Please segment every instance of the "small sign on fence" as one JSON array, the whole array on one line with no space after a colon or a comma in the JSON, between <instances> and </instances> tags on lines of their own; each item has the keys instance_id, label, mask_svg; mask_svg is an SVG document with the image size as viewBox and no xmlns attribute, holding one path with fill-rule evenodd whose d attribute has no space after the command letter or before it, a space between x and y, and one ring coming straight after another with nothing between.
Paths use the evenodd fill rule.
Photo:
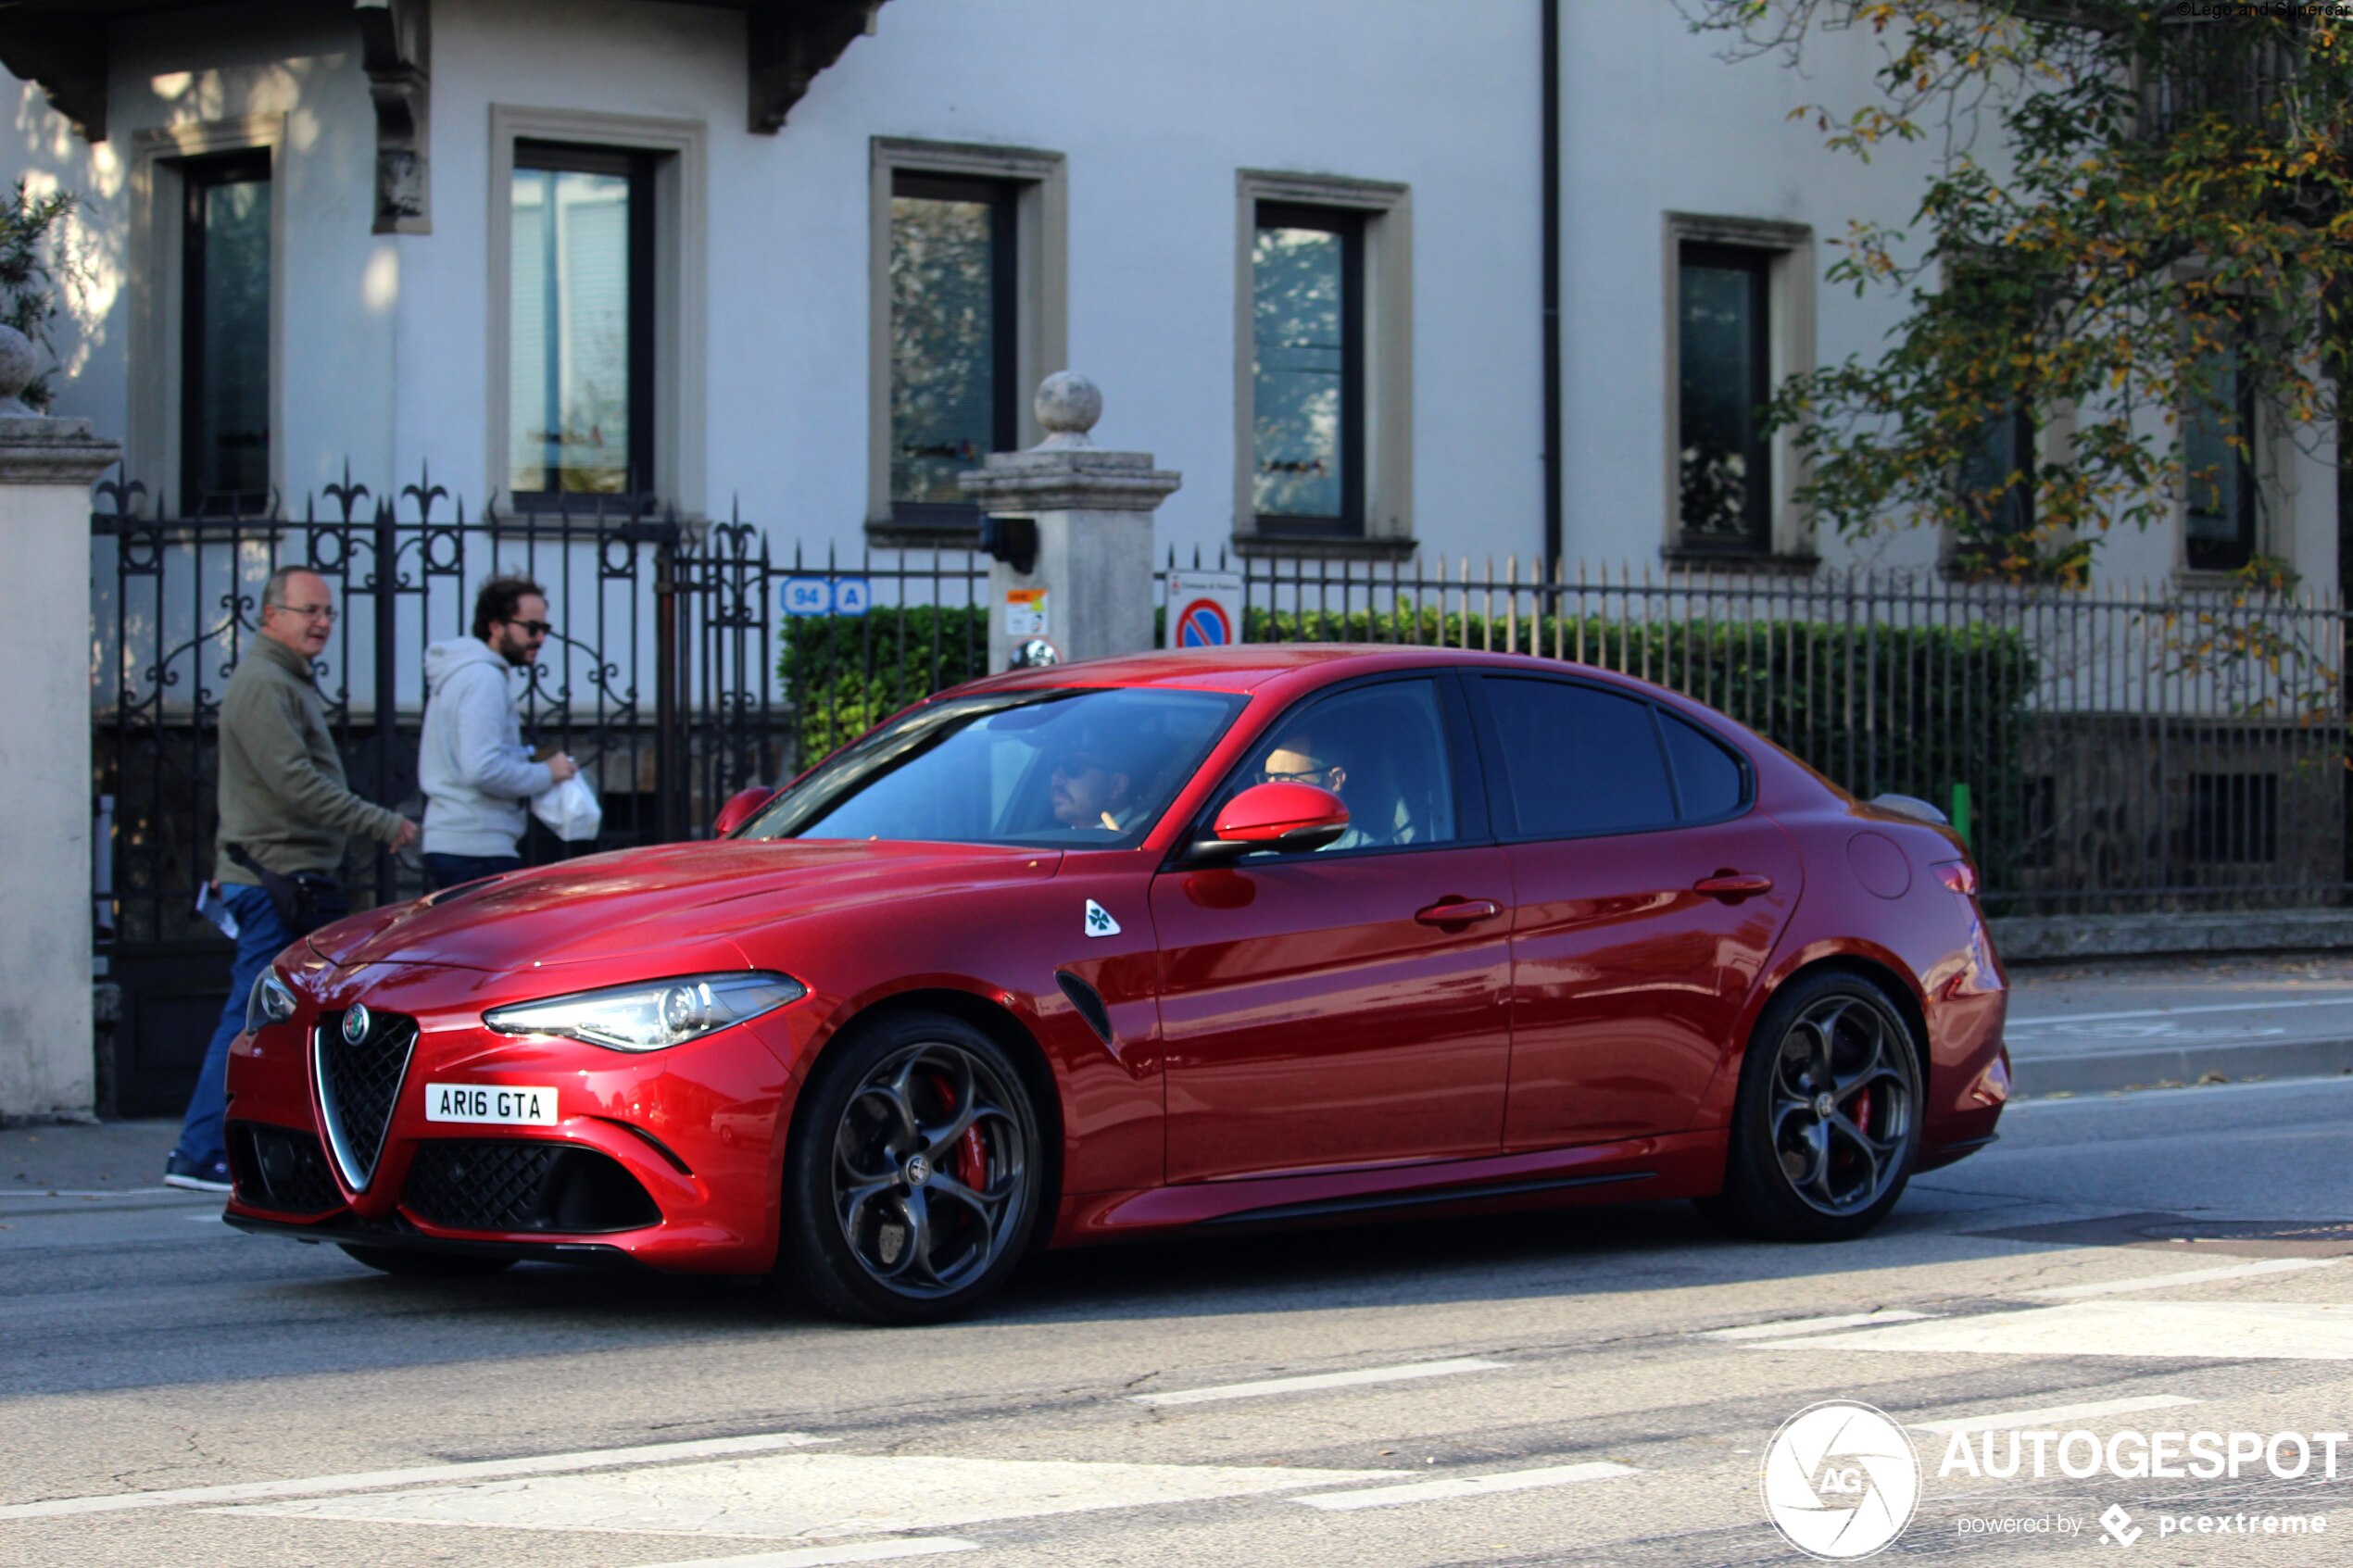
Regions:
<instances>
[{"instance_id":1,"label":"small sign on fence","mask_svg":"<svg viewBox=\"0 0 2353 1568\"><path fill-rule=\"evenodd\" d=\"M871 585L867 578L861 576L824 577L811 575L793 575L783 580L780 591L781 607L785 615L801 617L834 615L857 618L865 614L871 601Z\"/></svg>"},{"instance_id":2,"label":"small sign on fence","mask_svg":"<svg viewBox=\"0 0 2353 1568\"><path fill-rule=\"evenodd\" d=\"M1047 636L1050 633L1049 591L1041 588L1015 588L1006 590L1004 596L1004 635L1013 639Z\"/></svg>"},{"instance_id":3,"label":"small sign on fence","mask_svg":"<svg viewBox=\"0 0 2353 1568\"><path fill-rule=\"evenodd\" d=\"M1243 577L1239 571L1170 571L1166 577L1166 613L1164 641L1165 646L1181 648L1220 646L1243 642Z\"/></svg>"}]
</instances>

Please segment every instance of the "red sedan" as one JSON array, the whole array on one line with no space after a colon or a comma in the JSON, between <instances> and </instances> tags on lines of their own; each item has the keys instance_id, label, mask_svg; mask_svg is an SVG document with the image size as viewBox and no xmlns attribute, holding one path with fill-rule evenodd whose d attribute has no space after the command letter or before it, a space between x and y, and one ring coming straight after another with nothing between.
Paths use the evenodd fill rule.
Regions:
<instances>
[{"instance_id":1,"label":"red sedan","mask_svg":"<svg viewBox=\"0 0 2353 1568\"><path fill-rule=\"evenodd\" d=\"M967 1310L1031 1250L1185 1228L1686 1196L1746 1232L1798 1240L1859 1236L1891 1210L1910 1176L1990 1143L2008 1088L2005 991L1962 843L1918 802L1860 803L1722 715L1646 683L1553 661L1416 648L1252 646L1020 671L946 691L880 726L776 794L732 802L717 841L608 854L488 880L337 922L285 951L257 985L229 1069L233 1224L337 1245L394 1273L486 1273L522 1257L775 1276L835 1312L881 1323L935 1321Z\"/></svg>"}]
</instances>

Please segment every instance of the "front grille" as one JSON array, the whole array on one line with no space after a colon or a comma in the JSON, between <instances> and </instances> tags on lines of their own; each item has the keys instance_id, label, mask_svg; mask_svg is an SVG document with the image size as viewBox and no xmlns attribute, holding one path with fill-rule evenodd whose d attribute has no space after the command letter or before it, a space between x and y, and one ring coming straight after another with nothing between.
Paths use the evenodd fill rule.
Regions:
<instances>
[{"instance_id":1,"label":"front grille","mask_svg":"<svg viewBox=\"0 0 2353 1568\"><path fill-rule=\"evenodd\" d=\"M342 1207L342 1199L318 1139L308 1132L250 1123L230 1123L226 1139L237 1198L254 1207L288 1214L316 1214Z\"/></svg>"},{"instance_id":2,"label":"front grille","mask_svg":"<svg viewBox=\"0 0 2353 1568\"><path fill-rule=\"evenodd\" d=\"M372 1174L418 1035L416 1021L404 1015L371 1011L369 1030L357 1044L346 1042L343 1032L344 1012L322 1012L314 1034L314 1056L329 1143L343 1175L353 1189L364 1189Z\"/></svg>"},{"instance_id":3,"label":"front grille","mask_svg":"<svg viewBox=\"0 0 2353 1568\"><path fill-rule=\"evenodd\" d=\"M596 1150L546 1140L507 1139L434 1139L418 1145L401 1194L404 1206L422 1221L447 1229L506 1232L531 1231L589 1234L635 1229L659 1223L661 1214L650 1196L621 1164Z\"/></svg>"}]
</instances>

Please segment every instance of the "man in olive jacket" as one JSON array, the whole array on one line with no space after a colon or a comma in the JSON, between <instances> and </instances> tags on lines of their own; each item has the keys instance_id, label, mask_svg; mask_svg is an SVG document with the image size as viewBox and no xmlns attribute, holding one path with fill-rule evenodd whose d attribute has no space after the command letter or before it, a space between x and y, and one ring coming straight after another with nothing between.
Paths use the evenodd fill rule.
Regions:
<instances>
[{"instance_id":1,"label":"man in olive jacket","mask_svg":"<svg viewBox=\"0 0 2353 1568\"><path fill-rule=\"evenodd\" d=\"M166 1185L222 1193L230 1189L223 1128L226 1060L230 1046L243 1029L249 993L269 961L300 935L287 927L262 886L257 865L277 873L336 876L348 837L372 838L397 850L415 841L418 825L350 792L328 724L325 703L315 684L313 661L326 647L335 615L331 591L321 576L296 567L275 571L264 587L259 634L245 650L224 691L220 722L219 851L214 881L237 929L229 995L206 1056L177 1145L167 1160Z\"/></svg>"}]
</instances>

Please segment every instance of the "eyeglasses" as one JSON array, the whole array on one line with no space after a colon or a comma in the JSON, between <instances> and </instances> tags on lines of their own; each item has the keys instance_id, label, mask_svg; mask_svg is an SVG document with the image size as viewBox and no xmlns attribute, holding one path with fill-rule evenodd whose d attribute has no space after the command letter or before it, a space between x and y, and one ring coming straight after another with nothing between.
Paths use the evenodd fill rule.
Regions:
<instances>
[{"instance_id":1,"label":"eyeglasses","mask_svg":"<svg viewBox=\"0 0 2353 1568\"><path fill-rule=\"evenodd\" d=\"M296 606L279 604L275 605L265 605L265 609L272 608L313 621L322 621L332 622L336 619L337 610L331 605Z\"/></svg>"},{"instance_id":2,"label":"eyeglasses","mask_svg":"<svg viewBox=\"0 0 2353 1568\"><path fill-rule=\"evenodd\" d=\"M1052 765L1052 773L1067 779L1079 777L1088 772L1107 770L1108 764L1099 758L1081 754L1066 754L1056 759Z\"/></svg>"},{"instance_id":3,"label":"eyeglasses","mask_svg":"<svg viewBox=\"0 0 2353 1568\"><path fill-rule=\"evenodd\" d=\"M1306 783L1330 772L1332 765L1317 763L1298 771L1260 770L1254 774L1255 782L1261 784L1282 782Z\"/></svg>"},{"instance_id":4,"label":"eyeglasses","mask_svg":"<svg viewBox=\"0 0 2353 1568\"><path fill-rule=\"evenodd\" d=\"M552 624L543 621L511 621L507 623L520 629L532 635L544 638L554 634L556 629Z\"/></svg>"}]
</instances>

